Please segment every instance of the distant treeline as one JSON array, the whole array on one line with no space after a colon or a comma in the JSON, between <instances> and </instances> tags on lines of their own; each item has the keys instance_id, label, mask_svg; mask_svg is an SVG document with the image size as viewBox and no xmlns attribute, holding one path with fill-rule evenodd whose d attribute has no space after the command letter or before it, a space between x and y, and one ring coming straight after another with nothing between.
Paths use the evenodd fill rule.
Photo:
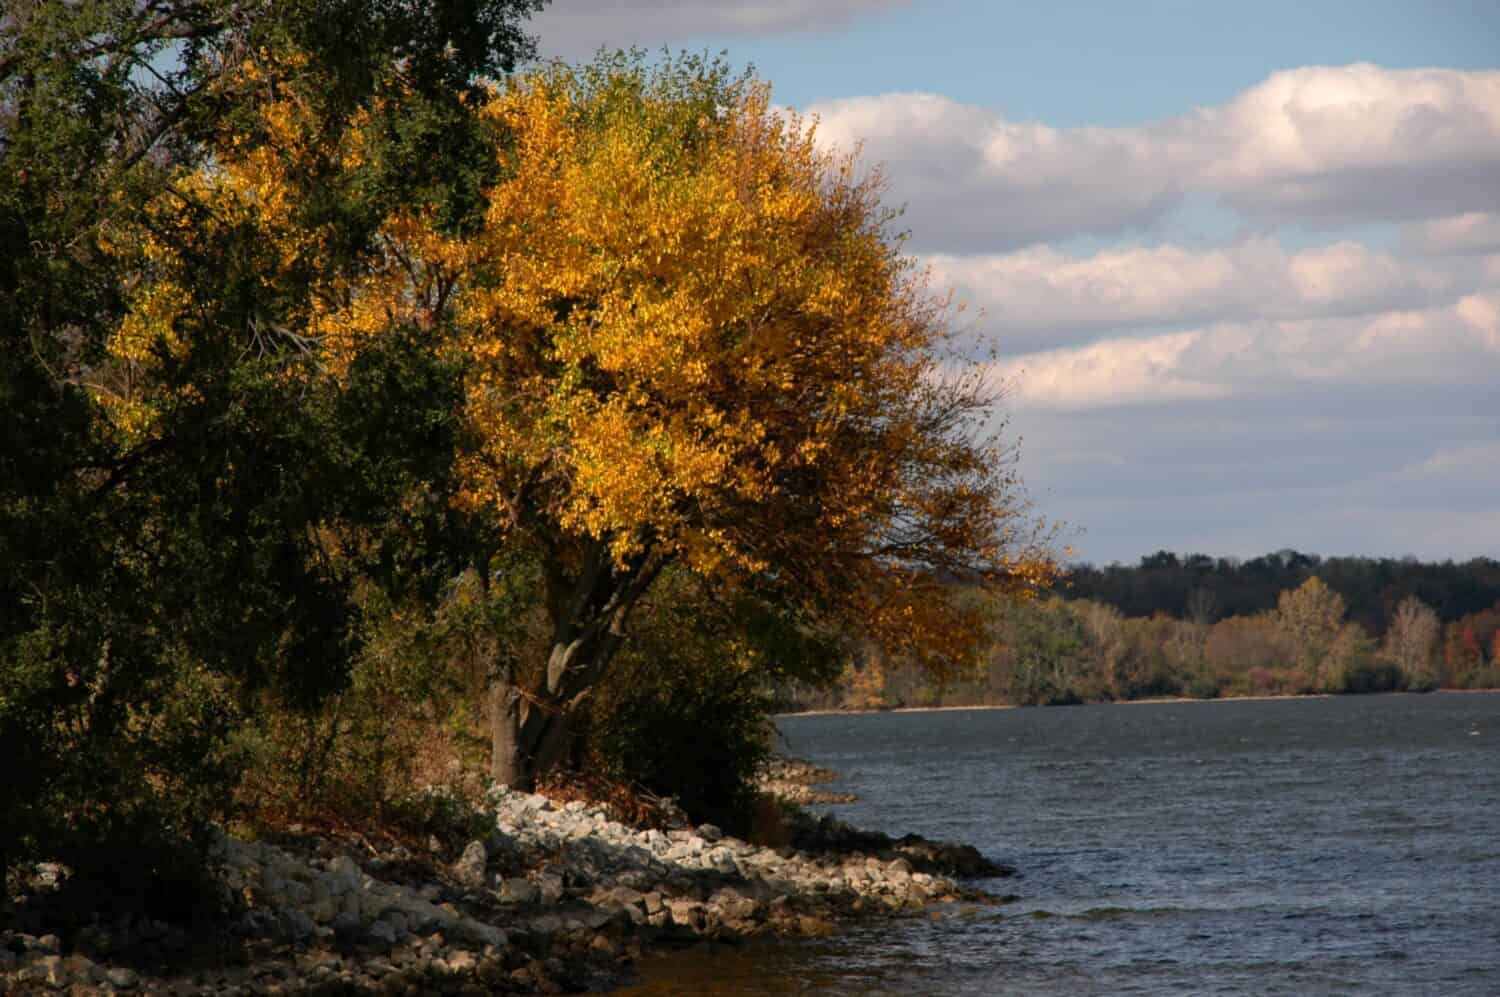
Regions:
<instances>
[{"instance_id":1,"label":"distant treeline","mask_svg":"<svg viewBox=\"0 0 1500 997\"><path fill-rule=\"evenodd\" d=\"M1049 597L1031 600L992 599L974 591L975 606L988 621L988 642L977 660L956 663L938 679L914 662L870 652L850 661L834 689L792 686L778 690L787 705L809 708L880 708L904 706L1077 703L1171 696L1215 697L1500 688L1500 561L1482 558L1459 564L1385 559L1329 558L1285 551L1244 562L1163 552L1143 558L1139 566L1080 567Z\"/></svg>"},{"instance_id":2,"label":"distant treeline","mask_svg":"<svg viewBox=\"0 0 1500 997\"><path fill-rule=\"evenodd\" d=\"M1345 600L1349 620L1358 623L1373 636L1382 636L1397 606L1410 595L1430 606L1444 624L1493 607L1500 598L1500 560L1481 556L1464 562L1426 562L1410 558L1323 557L1286 549L1247 560L1162 551L1143 557L1137 565L1114 563L1102 568L1083 563L1071 568L1058 594L1070 599L1084 599L1112 606L1128 617L1150 617L1159 615L1205 623L1232 616L1248 616L1275 609L1281 592L1297 588L1314 575Z\"/></svg>"}]
</instances>

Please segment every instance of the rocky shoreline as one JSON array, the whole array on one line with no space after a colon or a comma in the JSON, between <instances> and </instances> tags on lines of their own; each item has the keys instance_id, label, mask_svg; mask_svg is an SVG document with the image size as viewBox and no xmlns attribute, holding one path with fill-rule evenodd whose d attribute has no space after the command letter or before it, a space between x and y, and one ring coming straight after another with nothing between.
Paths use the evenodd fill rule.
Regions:
<instances>
[{"instance_id":1,"label":"rocky shoreline","mask_svg":"<svg viewBox=\"0 0 1500 997\"><path fill-rule=\"evenodd\" d=\"M820 784L835 781L838 776L834 771L814 765L804 760L786 757L776 757L770 761L758 779L758 788L764 793L795 805L843 803L854 802L857 798L856 794L819 788Z\"/></svg>"},{"instance_id":2,"label":"rocky shoreline","mask_svg":"<svg viewBox=\"0 0 1500 997\"><path fill-rule=\"evenodd\" d=\"M787 826L789 844L771 849L726 836L713 826L640 830L618 823L602 807L498 789L490 791L482 815L488 831L449 855L434 838L425 856L401 845L374 848L362 839L304 834L252 842L223 837L216 846L240 912L213 946L165 924L130 918L84 925L65 944L21 898L14 928L0 932L0 992L13 993L115 993L176 995L565 993L607 989L628 979L643 949L709 943L737 944L759 936L816 936L830 933L845 918L919 913L935 904L998 902L952 877L1009 875L971 848L860 832L829 818L798 817Z\"/></svg>"}]
</instances>

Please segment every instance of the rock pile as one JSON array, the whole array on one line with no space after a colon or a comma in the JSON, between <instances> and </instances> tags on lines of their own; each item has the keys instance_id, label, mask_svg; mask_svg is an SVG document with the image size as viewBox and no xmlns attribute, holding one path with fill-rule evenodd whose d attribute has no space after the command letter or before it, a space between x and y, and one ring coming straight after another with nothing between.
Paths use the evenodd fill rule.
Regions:
<instances>
[{"instance_id":1,"label":"rock pile","mask_svg":"<svg viewBox=\"0 0 1500 997\"><path fill-rule=\"evenodd\" d=\"M763 792L797 805L845 803L857 801L856 794L821 789L818 785L836 780L837 773L802 760L778 756L770 760L758 779L758 788Z\"/></svg>"},{"instance_id":2,"label":"rock pile","mask_svg":"<svg viewBox=\"0 0 1500 997\"><path fill-rule=\"evenodd\" d=\"M404 848L355 856L318 837L276 844L223 839L219 846L227 884L244 903L235 927L243 956L153 976L125 963L119 933L80 931L66 951L57 936L0 932L0 992L202 994L242 995L304 993L470 994L573 991L607 986L646 945L738 940L760 935L822 935L846 916L920 911L930 903L987 898L939 873L945 857L941 848L916 839L860 838L870 848L842 847L834 851L760 847L727 836L711 825L673 830L637 830L611 820L603 809L578 802L558 806L545 797L498 788L488 798L493 831L469 842L453 860L423 875ZM842 825L826 820L801 833L805 844L840 837ZM166 926L136 925L136 935L171 932Z\"/></svg>"}]
</instances>

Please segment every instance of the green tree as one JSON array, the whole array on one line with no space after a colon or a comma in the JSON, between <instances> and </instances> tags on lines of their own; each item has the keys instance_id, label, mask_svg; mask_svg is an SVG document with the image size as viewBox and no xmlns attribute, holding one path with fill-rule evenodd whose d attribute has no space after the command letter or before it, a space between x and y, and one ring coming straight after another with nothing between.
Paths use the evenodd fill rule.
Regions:
<instances>
[{"instance_id":1,"label":"green tree","mask_svg":"<svg viewBox=\"0 0 1500 997\"><path fill-rule=\"evenodd\" d=\"M1005 662L1004 691L1009 702L1020 705L1053 705L1082 702L1086 695L1082 688L1088 683L1085 674L1091 654L1087 627L1062 599L1053 598L1039 601L1014 602L1003 606L999 618L999 650Z\"/></svg>"},{"instance_id":2,"label":"green tree","mask_svg":"<svg viewBox=\"0 0 1500 997\"><path fill-rule=\"evenodd\" d=\"M1332 653L1341 629L1345 610L1343 599L1314 575L1297 588L1282 592L1278 599L1276 614L1277 627L1289 642L1295 667L1314 678L1319 688L1329 689L1339 684L1332 673L1336 666Z\"/></svg>"},{"instance_id":3,"label":"green tree","mask_svg":"<svg viewBox=\"0 0 1500 997\"><path fill-rule=\"evenodd\" d=\"M1275 617L1277 628L1290 645L1294 664L1298 671L1310 678L1315 688L1325 692L1345 692L1356 672L1363 672L1373 651L1372 641L1358 623L1344 623L1345 603L1341 596L1326 586L1317 576L1313 576L1296 589L1283 592L1279 598ZM1359 678L1360 688L1352 691L1380 691L1391 686L1391 678L1379 675L1371 685L1367 677Z\"/></svg>"},{"instance_id":4,"label":"green tree","mask_svg":"<svg viewBox=\"0 0 1500 997\"><path fill-rule=\"evenodd\" d=\"M484 189L488 206L471 228L444 226L441 212L421 200L394 207L381 222L367 269L322 280L290 329L338 372L395 325L424 329L436 353L459 355L466 366L464 411L472 445L458 461L462 507L538 557L551 638L543 656L495 661L494 777L521 786L571 756L577 719L628 637L630 617L667 569L681 569L709 580L728 598L748 591L808 624L833 614L934 661L976 640L975 614L952 598L951 577L1023 589L1048 579L1053 566L1036 544L1006 445L983 432L995 397L976 366L955 355L941 311L887 229L877 182L820 151L806 127L774 110L765 86L691 58L650 70L625 56L576 71L556 66L497 87L478 111L493 129L496 182ZM296 165L230 153L183 185L262 235L283 270L320 255L321 229L279 207L299 201L304 157L325 155L307 132L313 100L283 92L267 109L266 126ZM198 300L179 252L165 252L169 272L138 299L135 320L148 325L158 298L175 314ZM365 156L364 126L356 123L329 161L356 175Z\"/></svg>"},{"instance_id":5,"label":"green tree","mask_svg":"<svg viewBox=\"0 0 1500 997\"><path fill-rule=\"evenodd\" d=\"M1437 615L1430 607L1415 596L1408 596L1397 607L1387 628L1382 655L1405 673L1409 685L1422 689L1435 687L1437 681L1434 666L1434 662L1441 636L1442 627Z\"/></svg>"},{"instance_id":6,"label":"green tree","mask_svg":"<svg viewBox=\"0 0 1500 997\"><path fill-rule=\"evenodd\" d=\"M0 18L0 525L0 749L8 763L6 805L0 812L0 866L38 857L60 858L84 874L107 867L130 901L172 904L183 897L167 875L182 838L224 807L233 779L225 738L261 687L294 702L310 702L340 684L357 630L353 586L358 578L412 579L454 520L445 502L433 500L451 461L456 372L394 328L339 383L325 377L315 354L287 326L312 274L288 272L267 283L264 248L248 228L218 229L213 240L184 239L197 307L173 313L141 298L159 285L159 261L119 244L119 233L149 228L163 242L207 229L212 212L180 187L179 179L228 150L266 147L264 103L288 87L306 96L330 148L349 120L379 106L382 129L359 185L331 185L326 169L303 175L297 205L329 234L316 265L326 271L359 267L379 205L419 188L457 223L478 184L462 154L469 116L460 94L481 74L506 70L527 47L516 27L530 0L436 3L20 2ZM112 843L134 850L129 862L102 853ZM160 322L130 324L143 311Z\"/></svg>"},{"instance_id":7,"label":"green tree","mask_svg":"<svg viewBox=\"0 0 1500 997\"><path fill-rule=\"evenodd\" d=\"M842 658L840 635L811 626L777 601L746 588L725 589L679 566L667 570L642 603L634 619L632 637L595 690L584 731L582 754L589 770L664 797L674 797L690 816L743 831L756 793L754 776L772 748L771 689L792 679L819 685L831 680Z\"/></svg>"}]
</instances>

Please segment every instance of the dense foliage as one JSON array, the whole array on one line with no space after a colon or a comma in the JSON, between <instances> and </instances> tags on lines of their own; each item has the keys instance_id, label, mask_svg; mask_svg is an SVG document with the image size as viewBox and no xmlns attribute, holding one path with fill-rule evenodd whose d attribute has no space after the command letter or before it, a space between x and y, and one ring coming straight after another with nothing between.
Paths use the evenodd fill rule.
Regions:
<instances>
[{"instance_id":1,"label":"dense foliage","mask_svg":"<svg viewBox=\"0 0 1500 997\"><path fill-rule=\"evenodd\" d=\"M955 577L988 590L1031 590L1053 571L1025 511L1009 450L989 434L994 392L949 346L945 315L890 233L877 179L819 151L807 124L776 111L763 84L710 61L607 58L581 70L555 66L505 79L530 47L517 26L537 0L26 3L0 17L0 239L0 748L10 779L0 820L0 867L58 859L79 883L113 882L123 903L183 914L206 895L183 884L200 874L205 826L241 815L349 820L397 807L425 783L453 781L490 754L495 774L524 783L551 766L579 765L733 825L747 811L754 770L768 747L769 682L826 682L852 636L949 666L983 645L974 599L949 599Z\"/></svg>"},{"instance_id":2,"label":"dense foliage","mask_svg":"<svg viewBox=\"0 0 1500 997\"><path fill-rule=\"evenodd\" d=\"M1076 565L1068 569L1062 588L1069 596L1110 604L1130 617L1164 614L1179 618L1246 616L1274 609L1281 594L1315 575L1345 600L1350 618L1378 637L1402 599L1415 596L1431 607L1445 623L1488 608L1500 600L1500 560L1481 556L1465 562L1426 562L1411 558L1321 557L1289 549L1246 560L1193 554L1181 556L1163 551L1141 558L1138 564Z\"/></svg>"},{"instance_id":3,"label":"dense foliage","mask_svg":"<svg viewBox=\"0 0 1500 997\"><path fill-rule=\"evenodd\" d=\"M297 212L340 220L316 263L325 272L359 265L369 207L423 185L463 192L464 171L429 154L466 115L460 95L476 74L504 71L526 50L516 19L536 5L524 0L437 3L23 2L6 5L0 28L0 561L0 752L7 762L5 805L0 811L0 867L40 858L64 860L81 880L112 882L126 903L174 907L199 895L177 886L197 866L183 841L229 806L239 759L231 734L263 698L306 709L343 685L361 634L357 586L371 581L397 592L436 584L454 515L439 500L454 428L453 371L392 328L339 383L326 378L320 358L284 325L299 300L303 275L270 270L258 233L215 214L180 181L231 149L263 149L268 106L287 88L309 97L319 132L331 140L366 108L385 107L383 143L361 188L330 188L317 168L301 175ZM161 278L174 268L182 279L165 291Z\"/></svg>"},{"instance_id":4,"label":"dense foliage","mask_svg":"<svg viewBox=\"0 0 1500 997\"><path fill-rule=\"evenodd\" d=\"M775 705L770 691L777 682L793 679L822 686L834 677L842 654L838 635L809 628L783 607L743 589L726 599L690 571L670 570L637 612L630 641L594 696L581 745L587 770L660 797L673 797L686 812L735 833L745 833L753 809L757 774L775 746L769 715Z\"/></svg>"},{"instance_id":5,"label":"dense foliage","mask_svg":"<svg viewBox=\"0 0 1500 997\"><path fill-rule=\"evenodd\" d=\"M789 703L801 706L875 708L905 705L1054 704L1180 696L1216 697L1500 688L1500 603L1444 623L1437 611L1414 594L1403 597L1373 632L1353 619L1343 596L1316 574L1281 592L1265 611L1219 617L1211 590L1199 590L1188 602L1192 614L1182 619L1163 612L1132 618L1106 602L1060 596L1029 602L994 603L990 613L992 642L984 665L944 683L899 657L871 653L848 668L832 690L787 685L781 691Z\"/></svg>"},{"instance_id":6,"label":"dense foliage","mask_svg":"<svg viewBox=\"0 0 1500 997\"><path fill-rule=\"evenodd\" d=\"M680 567L718 588L722 599L769 598L808 627L830 615L946 662L977 632L937 579L958 574L978 583L1024 589L1047 580L1052 567L1030 530L1005 446L982 432L995 398L975 366L950 353L942 311L887 231L877 180L857 176L851 163L819 151L810 128L772 108L767 87L713 62L687 59L650 68L622 55L579 70L556 66L515 77L471 99L494 160L483 212L455 227L441 204L414 198L382 205L361 268L330 271L320 264L345 230L339 219L308 211L307 175L325 175L329 189L361 188L380 120L376 107L331 141L312 129L321 119L316 99L291 85L275 87L262 112L266 141L250 149L229 148L150 207L176 218L184 198L208 206L210 221L183 219L188 231L162 241L152 217L123 237L157 272L135 297L123 331L171 326L218 299L193 287L192 242L218 243L226 228L256 232L263 286L297 289L279 313L288 338L311 344L334 380L395 329L418 329L433 353L462 367L465 443L456 459L457 507L493 531L472 553L478 568L502 548L522 548L536 559L551 636L542 653L494 661L494 776L520 786L568 758L587 699L627 639L629 618L665 570Z\"/></svg>"}]
</instances>

